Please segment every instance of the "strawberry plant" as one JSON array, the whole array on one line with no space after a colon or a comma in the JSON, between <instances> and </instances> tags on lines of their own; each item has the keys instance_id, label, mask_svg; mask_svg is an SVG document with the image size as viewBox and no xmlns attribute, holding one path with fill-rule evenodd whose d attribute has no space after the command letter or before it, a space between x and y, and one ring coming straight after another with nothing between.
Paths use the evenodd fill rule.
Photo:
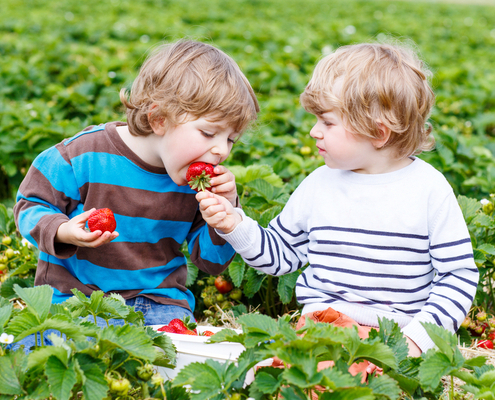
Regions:
<instances>
[{"instance_id":1,"label":"strawberry plant","mask_svg":"<svg viewBox=\"0 0 495 400\"><path fill-rule=\"evenodd\" d=\"M170 338L143 325L143 316L127 306L120 295L103 296L103 292L95 290L89 299L74 288L74 298L60 304L51 304L53 290L47 286L38 286L34 288L24 288L14 284L16 294L27 306L21 310L16 309L7 301L0 297L0 334L8 339L0 347L0 397L35 398L74 399L82 397L86 399L115 399L124 396L130 399L157 398L166 398L166 392L163 380L156 376L155 366L175 367L175 350ZM29 354L21 348L16 350L8 348L32 333L42 338L41 345L36 345ZM109 325L102 330L92 322L97 315L108 321L112 318L121 319L125 322L123 326ZM52 342L51 346L43 345L46 336ZM42 334L49 330L58 331L47 336Z\"/></svg>"},{"instance_id":2,"label":"strawberry plant","mask_svg":"<svg viewBox=\"0 0 495 400\"><path fill-rule=\"evenodd\" d=\"M430 350L418 358L408 358L406 342L397 324L386 319L380 320L380 331L372 330L368 339L360 339L356 329L342 328L327 324L310 321L298 331L294 330L287 316L276 320L262 314L248 314L237 319L243 328L240 334L225 328L210 339L214 343L226 341L242 343L246 349L240 356L237 363L221 363L209 360L203 363L196 362L185 366L171 382L174 387L190 386L189 393L191 399L229 399L236 398L275 399L279 398L300 399L310 399L312 395L318 394L320 399L345 398L393 399L406 398L416 399L425 398L438 398L443 390L441 380L443 376L457 377L465 382L464 392L477 395L493 393L495 368L486 364L483 357L466 360L456 346L456 336L431 323L423 325L438 348ZM361 377L351 375L348 370L351 363L367 360L384 369L382 375L368 376L367 382L362 382ZM283 368L263 367L257 371L253 382L246 386L245 379L247 372L259 362L276 356L283 363ZM318 370L318 363L324 361L334 361L334 366ZM454 393L449 393L450 399L454 399Z\"/></svg>"}]
</instances>

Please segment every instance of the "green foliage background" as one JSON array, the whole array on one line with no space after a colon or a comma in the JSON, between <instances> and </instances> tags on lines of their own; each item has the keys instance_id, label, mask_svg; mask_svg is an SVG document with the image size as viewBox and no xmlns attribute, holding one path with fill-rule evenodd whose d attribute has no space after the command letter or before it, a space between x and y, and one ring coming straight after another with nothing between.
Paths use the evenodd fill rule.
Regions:
<instances>
[{"instance_id":1,"label":"green foliage background","mask_svg":"<svg viewBox=\"0 0 495 400\"><path fill-rule=\"evenodd\" d=\"M421 156L444 173L458 195L466 196L465 206L475 204L495 190L495 70L493 66L495 42L495 3L411 1L255 0L119 0L97 1L12 0L2 2L0 18L0 200L6 207L12 207L18 186L34 157L48 147L76 133L86 126L124 118L118 95L121 87L129 87L148 52L158 44L184 37L208 42L222 49L237 61L255 89L261 108L258 124L236 145L227 163L238 175L239 191L248 212L264 225L280 210L290 193L313 169L322 164L309 133L314 118L302 109L298 99L320 57L342 45L392 38L414 44L433 73L432 83L438 99L431 118L438 149ZM492 288L495 225L491 213L485 218L473 218L479 207L472 206L466 213L476 250L476 258L482 272L482 284ZM266 302L267 298L254 296L262 289L271 294L275 285L284 304L290 302L294 278L273 281L245 267L237 259L228 272L238 287L244 280L244 294L252 297L254 302ZM480 289L480 303L493 308L493 304ZM264 169L246 172L246 167L262 165ZM303 146L311 147L311 154L300 154ZM192 270L190 284L197 278L197 271Z\"/></svg>"}]
</instances>

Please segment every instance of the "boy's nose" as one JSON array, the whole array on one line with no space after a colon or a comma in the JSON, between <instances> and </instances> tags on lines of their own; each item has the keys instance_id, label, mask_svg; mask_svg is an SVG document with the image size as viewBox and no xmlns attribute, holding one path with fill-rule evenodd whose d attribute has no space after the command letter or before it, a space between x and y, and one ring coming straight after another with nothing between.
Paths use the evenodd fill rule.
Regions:
<instances>
[{"instance_id":1,"label":"boy's nose","mask_svg":"<svg viewBox=\"0 0 495 400\"><path fill-rule=\"evenodd\" d=\"M316 123L310 131L310 136L315 139L321 139L323 137L319 129L318 130Z\"/></svg>"},{"instance_id":2,"label":"boy's nose","mask_svg":"<svg viewBox=\"0 0 495 400\"><path fill-rule=\"evenodd\" d=\"M228 156L229 152L229 147L227 143L219 142L212 147L211 152L215 155L217 155L223 158Z\"/></svg>"}]
</instances>

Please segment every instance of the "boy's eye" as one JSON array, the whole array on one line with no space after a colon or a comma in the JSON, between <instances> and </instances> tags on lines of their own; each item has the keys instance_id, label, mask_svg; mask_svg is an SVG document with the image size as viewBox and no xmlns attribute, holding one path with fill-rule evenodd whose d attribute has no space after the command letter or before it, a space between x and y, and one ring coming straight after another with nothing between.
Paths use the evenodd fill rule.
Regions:
<instances>
[{"instance_id":1,"label":"boy's eye","mask_svg":"<svg viewBox=\"0 0 495 400\"><path fill-rule=\"evenodd\" d=\"M233 144L235 144L236 143L238 139L236 137L235 139L229 138L228 141Z\"/></svg>"},{"instance_id":2,"label":"boy's eye","mask_svg":"<svg viewBox=\"0 0 495 400\"><path fill-rule=\"evenodd\" d=\"M213 138L215 136L212 134L210 134L206 132L201 130L202 131L200 131L202 135L209 138Z\"/></svg>"}]
</instances>

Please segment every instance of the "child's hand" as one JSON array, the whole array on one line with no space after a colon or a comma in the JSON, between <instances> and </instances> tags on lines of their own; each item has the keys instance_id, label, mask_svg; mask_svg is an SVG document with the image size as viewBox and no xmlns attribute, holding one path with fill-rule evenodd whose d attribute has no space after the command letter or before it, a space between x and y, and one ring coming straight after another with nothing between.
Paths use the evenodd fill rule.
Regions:
<instances>
[{"instance_id":1,"label":"child's hand","mask_svg":"<svg viewBox=\"0 0 495 400\"><path fill-rule=\"evenodd\" d=\"M115 231L111 233L107 231L103 233L99 230L92 232L86 231L85 226L90 214L95 210L94 208L83 213L60 225L55 238L55 242L71 244L81 247L88 247L95 248L111 241L120 235Z\"/></svg>"},{"instance_id":2,"label":"child's hand","mask_svg":"<svg viewBox=\"0 0 495 400\"><path fill-rule=\"evenodd\" d=\"M231 203L224 197L213 194L207 191L197 193L196 198L200 205L200 210L204 219L208 225L225 233L229 233L233 231L238 224L242 221L242 217L234 209Z\"/></svg>"},{"instance_id":3,"label":"child's hand","mask_svg":"<svg viewBox=\"0 0 495 400\"><path fill-rule=\"evenodd\" d=\"M218 176L211 178L210 184L212 185L211 190L214 193L224 197L235 207L237 198L237 192L234 174L228 170L225 166L221 165L217 165L214 169L214 173Z\"/></svg>"}]
</instances>

